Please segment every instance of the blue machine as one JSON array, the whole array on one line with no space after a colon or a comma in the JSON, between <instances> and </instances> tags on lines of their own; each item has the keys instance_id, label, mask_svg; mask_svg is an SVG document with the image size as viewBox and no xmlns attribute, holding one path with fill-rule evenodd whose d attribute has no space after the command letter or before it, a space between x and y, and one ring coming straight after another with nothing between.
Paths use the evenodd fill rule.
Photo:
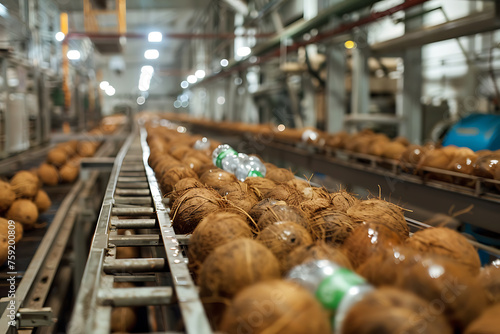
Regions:
<instances>
[{"instance_id":1,"label":"blue machine","mask_svg":"<svg viewBox=\"0 0 500 334\"><path fill-rule=\"evenodd\" d=\"M467 147L475 151L486 149L492 150L492 151L500 149L500 115L482 114L474 114L464 118L454 125L446 135L443 142L443 146L454 145L461 147Z\"/></svg>"}]
</instances>

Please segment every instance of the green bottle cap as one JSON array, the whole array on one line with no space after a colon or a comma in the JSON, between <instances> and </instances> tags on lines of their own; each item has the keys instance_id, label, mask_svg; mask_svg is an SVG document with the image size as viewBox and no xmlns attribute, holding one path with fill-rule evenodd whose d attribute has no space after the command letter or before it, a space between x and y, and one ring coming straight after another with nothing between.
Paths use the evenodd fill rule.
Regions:
<instances>
[{"instance_id":1,"label":"green bottle cap","mask_svg":"<svg viewBox=\"0 0 500 334\"><path fill-rule=\"evenodd\" d=\"M237 153L234 149L230 148L222 152L217 156L216 160L216 164L215 164L218 168L222 168L222 161L226 156L231 155L238 155L238 151Z\"/></svg>"},{"instance_id":2,"label":"green bottle cap","mask_svg":"<svg viewBox=\"0 0 500 334\"><path fill-rule=\"evenodd\" d=\"M326 278L320 283L316 292L316 297L324 307L330 310L336 310L345 295L351 287L366 284L366 280L349 269L341 268L334 272L334 274Z\"/></svg>"}]
</instances>

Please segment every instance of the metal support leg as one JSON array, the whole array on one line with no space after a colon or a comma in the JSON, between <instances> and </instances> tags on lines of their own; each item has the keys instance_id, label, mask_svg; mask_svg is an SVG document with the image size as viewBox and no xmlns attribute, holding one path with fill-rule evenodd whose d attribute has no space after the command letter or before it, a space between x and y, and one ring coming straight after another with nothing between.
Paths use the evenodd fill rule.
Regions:
<instances>
[{"instance_id":1,"label":"metal support leg","mask_svg":"<svg viewBox=\"0 0 500 334\"><path fill-rule=\"evenodd\" d=\"M340 132L343 128L343 119L346 112L346 89L345 85L346 63L345 49L340 45L334 45L329 48L327 54L328 55L327 62L327 92L326 96L327 114L327 122L326 131L332 133Z\"/></svg>"}]
</instances>

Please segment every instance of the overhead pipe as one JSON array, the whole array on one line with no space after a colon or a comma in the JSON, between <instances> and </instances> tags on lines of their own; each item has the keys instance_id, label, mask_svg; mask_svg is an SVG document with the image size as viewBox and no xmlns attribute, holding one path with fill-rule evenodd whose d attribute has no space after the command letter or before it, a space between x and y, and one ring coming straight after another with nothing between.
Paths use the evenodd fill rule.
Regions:
<instances>
[{"instance_id":1,"label":"overhead pipe","mask_svg":"<svg viewBox=\"0 0 500 334\"><path fill-rule=\"evenodd\" d=\"M234 39L237 37L244 37L267 38L274 35L274 33L267 33L253 34L245 33L241 34L229 33L162 33L164 38L177 39ZM68 39L80 39L84 38L99 39L117 39L123 36L124 37L134 39L147 39L148 34L144 33L138 33L128 32L120 34L120 33L87 32L69 32L65 38Z\"/></svg>"}]
</instances>

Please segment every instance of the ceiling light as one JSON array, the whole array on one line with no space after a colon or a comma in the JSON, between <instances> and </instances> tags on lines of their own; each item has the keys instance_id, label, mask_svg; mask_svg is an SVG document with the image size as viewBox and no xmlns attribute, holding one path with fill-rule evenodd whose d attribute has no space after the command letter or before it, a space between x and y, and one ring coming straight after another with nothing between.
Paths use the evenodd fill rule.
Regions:
<instances>
[{"instance_id":1,"label":"ceiling light","mask_svg":"<svg viewBox=\"0 0 500 334\"><path fill-rule=\"evenodd\" d=\"M249 55L250 55L251 51L252 50L248 47L240 47L237 51L237 55L241 57L245 57Z\"/></svg>"},{"instance_id":2,"label":"ceiling light","mask_svg":"<svg viewBox=\"0 0 500 334\"><path fill-rule=\"evenodd\" d=\"M189 75L187 78L188 83L193 84L197 82L197 77L194 75Z\"/></svg>"},{"instance_id":3,"label":"ceiling light","mask_svg":"<svg viewBox=\"0 0 500 334\"><path fill-rule=\"evenodd\" d=\"M106 86L105 92L108 96L112 96L114 95L116 91L115 88L110 85L107 88Z\"/></svg>"},{"instance_id":4,"label":"ceiling light","mask_svg":"<svg viewBox=\"0 0 500 334\"><path fill-rule=\"evenodd\" d=\"M144 55L145 59L153 60L158 58L159 56L159 51L155 49L149 49L145 51Z\"/></svg>"},{"instance_id":5,"label":"ceiling light","mask_svg":"<svg viewBox=\"0 0 500 334\"><path fill-rule=\"evenodd\" d=\"M139 105L143 105L145 102L146 101L144 97L143 96L139 96L136 101L137 101L138 106Z\"/></svg>"},{"instance_id":6,"label":"ceiling light","mask_svg":"<svg viewBox=\"0 0 500 334\"><path fill-rule=\"evenodd\" d=\"M146 65L141 67L141 73L144 73L149 75L152 76L154 72L154 68L150 65Z\"/></svg>"},{"instance_id":7,"label":"ceiling light","mask_svg":"<svg viewBox=\"0 0 500 334\"><path fill-rule=\"evenodd\" d=\"M206 74L205 71L200 69L201 70L197 70L195 73L195 76L200 79L204 78Z\"/></svg>"},{"instance_id":8,"label":"ceiling light","mask_svg":"<svg viewBox=\"0 0 500 334\"><path fill-rule=\"evenodd\" d=\"M81 56L80 52L77 50L69 50L67 53L67 58L71 60L79 60Z\"/></svg>"},{"instance_id":9,"label":"ceiling light","mask_svg":"<svg viewBox=\"0 0 500 334\"><path fill-rule=\"evenodd\" d=\"M223 67L224 67L228 66L229 62L227 59L223 59L220 61L220 65Z\"/></svg>"},{"instance_id":10,"label":"ceiling light","mask_svg":"<svg viewBox=\"0 0 500 334\"><path fill-rule=\"evenodd\" d=\"M55 35L55 39L60 42L64 40L65 36L66 35L62 32L57 32Z\"/></svg>"},{"instance_id":11,"label":"ceiling light","mask_svg":"<svg viewBox=\"0 0 500 334\"><path fill-rule=\"evenodd\" d=\"M217 99L217 103L220 105L223 105L225 102L225 98L223 96L219 96Z\"/></svg>"},{"instance_id":12,"label":"ceiling light","mask_svg":"<svg viewBox=\"0 0 500 334\"><path fill-rule=\"evenodd\" d=\"M151 42L161 42L162 40L162 33L160 32L150 32L148 35L148 41Z\"/></svg>"},{"instance_id":13,"label":"ceiling light","mask_svg":"<svg viewBox=\"0 0 500 334\"><path fill-rule=\"evenodd\" d=\"M189 84L185 79L184 81L182 81L180 85L181 87L181 88L185 89L188 88Z\"/></svg>"},{"instance_id":14,"label":"ceiling light","mask_svg":"<svg viewBox=\"0 0 500 334\"><path fill-rule=\"evenodd\" d=\"M108 81L102 81L99 85L100 89L103 90L104 90L110 85Z\"/></svg>"}]
</instances>

